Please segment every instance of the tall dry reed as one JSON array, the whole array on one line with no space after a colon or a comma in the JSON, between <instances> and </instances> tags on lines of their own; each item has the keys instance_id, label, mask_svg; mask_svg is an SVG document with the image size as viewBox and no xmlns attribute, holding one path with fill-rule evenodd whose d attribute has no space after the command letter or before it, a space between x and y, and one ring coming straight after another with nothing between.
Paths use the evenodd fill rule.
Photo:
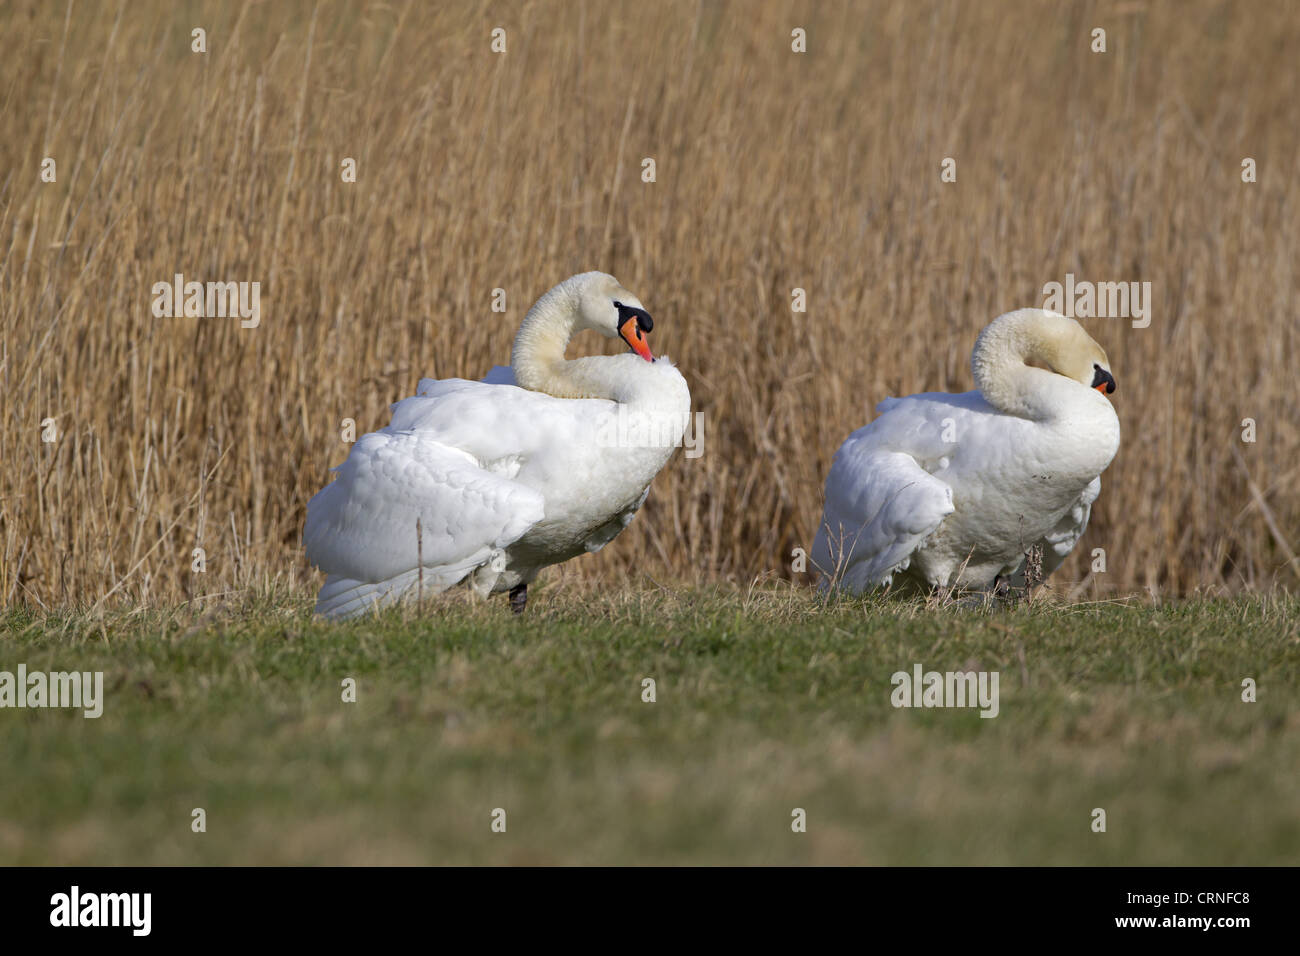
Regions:
<instances>
[{"instance_id":1,"label":"tall dry reed","mask_svg":"<svg viewBox=\"0 0 1300 956\"><path fill-rule=\"evenodd\" d=\"M277 581L305 590L313 580L299 547L305 504L346 454L341 420L373 430L421 376L477 376L508 359L511 335L534 297L577 270L609 270L641 297L657 320L652 345L680 363L706 424L704 457L671 461L634 526L600 555L575 562L561 573L675 580L789 575L792 550L810 547L821 508L821 483L836 446L888 394L971 388L967 358L977 330L1003 310L1043 303L1042 285L1065 278L1153 283L1150 328L1111 318L1085 322L1113 359L1124 439L1080 550L1058 574L1086 594L1149 590L1159 595L1295 585L1300 574L1300 421L1297 301L1300 7L1291 3L463 3L179 3L123 2L9 3L0 16L0 601L36 605L174 601ZM261 326L243 330L237 319L153 317L151 287L179 272L188 279L261 282ZM1107 53L1090 52L1091 28L1107 29ZM791 52L792 28L807 30L808 53ZM1106 574L1091 573L1091 549L1107 550ZM957 183L939 181L943 158L956 159ZM490 51L492 28L506 29L506 54ZM1243 158L1257 160L1258 183L1242 183ZM194 27L206 29L207 53L190 52ZM807 313L791 312L793 288L807 290ZM356 159L357 182L341 181L342 159ZM507 290L507 313L490 310L495 288ZM641 182L643 158L656 160L656 183ZM43 158L56 160L57 181L41 182ZM1244 418L1256 420L1257 442L1240 440ZM207 552L206 574L191 571L196 546ZM578 354L606 347L591 336L574 343Z\"/></svg>"}]
</instances>

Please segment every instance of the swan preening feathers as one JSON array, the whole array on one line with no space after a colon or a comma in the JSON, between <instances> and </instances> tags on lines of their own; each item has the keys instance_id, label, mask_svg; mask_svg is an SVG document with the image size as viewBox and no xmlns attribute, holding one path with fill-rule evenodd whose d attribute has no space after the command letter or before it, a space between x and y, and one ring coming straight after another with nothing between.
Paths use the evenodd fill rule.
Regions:
<instances>
[{"instance_id":1,"label":"swan preening feathers","mask_svg":"<svg viewBox=\"0 0 1300 956\"><path fill-rule=\"evenodd\" d=\"M317 602L318 614L344 618L409 597L419 589L431 594L465 582L481 595L510 590L512 608L523 610L527 586L541 568L603 547L631 521L686 428L690 397L685 380L668 359L654 359L646 337L654 324L638 299L607 274L594 272L574 276L549 291L529 310L515 338L510 367L495 367L483 381L424 379L413 396L395 404L390 425L357 441L337 476L309 502L303 539L310 562L328 574ZM625 341L631 351L622 355L564 359L571 335L588 328Z\"/></svg>"},{"instance_id":2,"label":"swan preening feathers","mask_svg":"<svg viewBox=\"0 0 1300 956\"><path fill-rule=\"evenodd\" d=\"M646 338L654 324L638 299L607 274L594 272L572 277L549 291L529 310L514 340L510 367L496 367L481 381L423 379L415 395L393 405L390 425L359 439L333 481L310 501L303 538L310 561L327 574L316 609L326 616L346 617L408 597L418 589L432 594L465 582L481 595L509 590L513 609L523 610L527 585L542 568L603 547L630 522L686 429L690 398L684 379L667 359L654 360ZM1081 537L1120 438L1118 419L1106 396L1116 388L1106 354L1075 320L1037 308L999 316L978 335L971 361L976 390L962 394L928 393L880 402L876 419L850 436L838 450L826 483L824 511L811 557L825 588L854 592L909 583L920 588L986 588L1023 579L1025 555L1039 547L1044 575L1056 569ZM625 340L629 353L565 360L565 349L573 334L588 329Z\"/></svg>"},{"instance_id":3,"label":"swan preening feathers","mask_svg":"<svg viewBox=\"0 0 1300 956\"><path fill-rule=\"evenodd\" d=\"M1024 555L1036 546L1042 549L1042 574L1055 570L1081 537L1100 489L1100 475L1117 453L1120 438L1119 421L1106 396L1116 388L1106 354L1075 320L1041 309L1024 309L999 316L979 335L970 360L977 390L961 394L928 393L880 402L877 419L852 434L838 450L825 486L825 507L812 555L826 588L856 592L887 586L990 588L1003 579L1012 584L1023 579Z\"/></svg>"}]
</instances>

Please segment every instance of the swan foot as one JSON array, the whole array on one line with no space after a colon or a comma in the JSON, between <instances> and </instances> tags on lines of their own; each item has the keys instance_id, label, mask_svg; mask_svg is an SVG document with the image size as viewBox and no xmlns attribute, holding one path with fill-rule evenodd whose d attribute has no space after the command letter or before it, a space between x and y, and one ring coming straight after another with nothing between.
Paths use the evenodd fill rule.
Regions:
<instances>
[{"instance_id":1,"label":"swan foot","mask_svg":"<svg viewBox=\"0 0 1300 956\"><path fill-rule=\"evenodd\" d=\"M509 590L509 601L512 612L517 615L523 613L525 609L527 601L527 584L520 584Z\"/></svg>"}]
</instances>

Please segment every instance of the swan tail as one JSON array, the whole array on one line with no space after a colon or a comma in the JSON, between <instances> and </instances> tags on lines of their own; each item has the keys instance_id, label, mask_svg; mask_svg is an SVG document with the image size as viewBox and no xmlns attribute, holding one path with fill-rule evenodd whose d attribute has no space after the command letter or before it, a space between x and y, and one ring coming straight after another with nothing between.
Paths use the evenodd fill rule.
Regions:
<instances>
[{"instance_id":1,"label":"swan tail","mask_svg":"<svg viewBox=\"0 0 1300 956\"><path fill-rule=\"evenodd\" d=\"M891 584L894 575L908 568L915 553L924 547L946 517L954 511L951 487L922 469L915 459L905 453L884 451L849 440L836 455L826 486L826 505L810 559L821 573L824 590L840 589L856 593Z\"/></svg>"},{"instance_id":2,"label":"swan tail","mask_svg":"<svg viewBox=\"0 0 1300 956\"><path fill-rule=\"evenodd\" d=\"M352 618L397 603L414 591L418 587L419 569L413 569L383 581L375 582L362 582L339 575L329 575L319 593L315 610L318 615L336 619Z\"/></svg>"}]
</instances>

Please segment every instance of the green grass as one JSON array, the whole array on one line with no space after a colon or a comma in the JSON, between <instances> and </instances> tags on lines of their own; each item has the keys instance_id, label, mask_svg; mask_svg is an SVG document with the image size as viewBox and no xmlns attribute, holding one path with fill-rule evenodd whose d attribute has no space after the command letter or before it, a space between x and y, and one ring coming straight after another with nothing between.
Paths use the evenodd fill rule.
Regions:
<instances>
[{"instance_id":1,"label":"green grass","mask_svg":"<svg viewBox=\"0 0 1300 956\"><path fill-rule=\"evenodd\" d=\"M1294 864L1300 860L1300 603L1293 600L1202 601L1157 608L1141 605L1022 606L993 612L874 601L821 605L809 593L779 589L743 593L650 589L647 593L541 590L522 619L512 619L501 600L485 605L459 600L340 626L313 620L302 601L263 601L236 608L1 617L0 670L104 670L107 703L99 720L57 710L0 710L0 862L21 864L356 863ZM985 669L1001 672L1001 716L981 720L974 711L893 709L889 675L919 662L928 670ZM1244 677L1258 681L1258 703L1240 701ZM344 677L358 681L357 703L340 700ZM206 809L207 833L190 832L194 807ZM807 810L807 833L790 831L795 806ZM1091 832L1094 807L1107 810L1107 833ZM640 700L645 676L657 681L657 703ZM491 832L492 810L507 810L507 832Z\"/></svg>"}]
</instances>

